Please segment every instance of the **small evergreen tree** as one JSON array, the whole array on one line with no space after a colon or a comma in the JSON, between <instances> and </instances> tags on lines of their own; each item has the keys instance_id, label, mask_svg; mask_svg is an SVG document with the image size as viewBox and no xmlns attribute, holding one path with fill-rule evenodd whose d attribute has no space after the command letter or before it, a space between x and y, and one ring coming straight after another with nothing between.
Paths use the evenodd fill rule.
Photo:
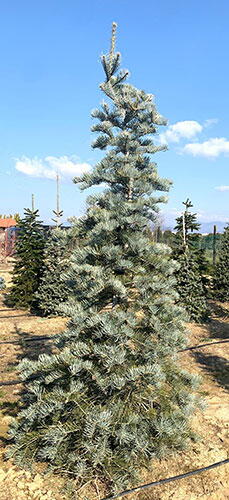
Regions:
<instances>
[{"instance_id":1,"label":"small evergreen tree","mask_svg":"<svg viewBox=\"0 0 229 500\"><path fill-rule=\"evenodd\" d=\"M198 232L200 228L200 224L197 221L197 214L189 212L189 209L193 206L191 201L187 197L187 201L181 203L186 207L183 214L176 219L177 224L174 229L176 231L177 239L179 238L183 245L194 249L196 241L199 237Z\"/></svg>"},{"instance_id":2,"label":"small evergreen tree","mask_svg":"<svg viewBox=\"0 0 229 500\"><path fill-rule=\"evenodd\" d=\"M15 260L12 279L12 286L7 296L6 301L9 306L13 307L36 309L37 305L35 294L39 286L43 269L44 249L44 236L42 224L38 219L39 215L37 210L25 209L24 218L20 219L18 225L19 229L15 247L15 252L14 256Z\"/></svg>"},{"instance_id":3,"label":"small evergreen tree","mask_svg":"<svg viewBox=\"0 0 229 500\"><path fill-rule=\"evenodd\" d=\"M23 411L11 431L15 444L11 451L19 465L36 460L48 461L53 469L72 473L83 482L98 477L117 487L125 486L136 477L137 471L154 457L163 455L174 449L183 448L191 434L188 417L193 413L197 402L193 392L196 382L195 377L181 369L177 360L177 352L186 342L183 310L175 303L177 296L173 274L177 267L170 257L170 249L165 245L152 243L148 229L149 221L156 221L157 204L165 199L156 196L154 191L167 191L170 183L158 176L155 163L151 161L150 155L164 149L154 144L150 135L156 133L156 127L165 123L157 111L150 95L126 83L127 71L119 72L120 54L114 52L114 32L117 26L113 25L111 53L101 58L107 80L100 87L111 100L114 106L103 103L102 108L92 113L99 121L92 129L100 133L93 146L107 151L106 156L95 166L93 171L76 180L83 188L106 183L105 191L89 198L86 216L78 220L78 234L82 245L73 252L69 274L71 285L71 297L65 306L66 314L71 317L67 331L59 336L59 355L41 355L37 363L25 359L21 366L23 378L28 381L31 375L34 380L28 384L28 408Z\"/></svg>"},{"instance_id":4,"label":"small evergreen tree","mask_svg":"<svg viewBox=\"0 0 229 500\"><path fill-rule=\"evenodd\" d=\"M176 273L177 285L177 290L179 294L179 300L182 306L184 306L191 320L198 322L202 322L208 320L208 310L206 298L206 283L204 273L206 270L206 264L203 250L198 248L198 234L192 232L199 230L200 225L197 221L197 215L188 211L193 206L190 200L188 199L183 203L185 206L184 214L176 219L177 223L175 227L176 232L175 245L173 253L174 258L179 262L179 268Z\"/></svg>"},{"instance_id":5,"label":"small evergreen tree","mask_svg":"<svg viewBox=\"0 0 229 500\"><path fill-rule=\"evenodd\" d=\"M64 273L67 269L67 265L69 256L67 252L67 239L66 232L58 227L54 229L49 231L45 244L44 255L44 263L43 270L38 290L36 294L38 313L44 316L51 315L61 315L62 312L59 306L62 303L67 300L68 288L64 277Z\"/></svg>"},{"instance_id":6,"label":"small evergreen tree","mask_svg":"<svg viewBox=\"0 0 229 500\"><path fill-rule=\"evenodd\" d=\"M172 249L174 240L174 235L172 231L168 229L164 231L163 236L163 243L164 243L171 247Z\"/></svg>"},{"instance_id":7,"label":"small evergreen tree","mask_svg":"<svg viewBox=\"0 0 229 500\"><path fill-rule=\"evenodd\" d=\"M229 224L225 229L223 234L219 251L218 256L218 261L216 265L213 283L214 289L214 296L218 299L223 302L229 301Z\"/></svg>"},{"instance_id":8,"label":"small evergreen tree","mask_svg":"<svg viewBox=\"0 0 229 500\"><path fill-rule=\"evenodd\" d=\"M13 217L17 224L20 222L20 214L19 213L15 213Z\"/></svg>"}]
</instances>

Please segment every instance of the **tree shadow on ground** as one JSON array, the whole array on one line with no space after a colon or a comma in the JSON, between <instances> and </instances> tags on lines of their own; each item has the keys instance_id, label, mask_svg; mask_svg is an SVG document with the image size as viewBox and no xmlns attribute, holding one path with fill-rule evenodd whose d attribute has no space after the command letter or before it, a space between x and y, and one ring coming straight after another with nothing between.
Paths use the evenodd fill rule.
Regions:
<instances>
[{"instance_id":1,"label":"tree shadow on ground","mask_svg":"<svg viewBox=\"0 0 229 500\"><path fill-rule=\"evenodd\" d=\"M23 359L26 358L33 361L37 360L40 354L52 354L54 351L53 341L49 339L43 339L42 335L40 340L38 336L28 332L24 332L19 328L15 324L15 329L14 334L18 336L19 345L21 348L20 352L17 353L17 362L13 363L16 365ZM14 339L17 340L17 338Z\"/></svg>"},{"instance_id":2,"label":"tree shadow on ground","mask_svg":"<svg viewBox=\"0 0 229 500\"><path fill-rule=\"evenodd\" d=\"M20 402L19 400L15 401L5 401L1 403L0 408L1 411L4 416L6 414L13 417L16 417L21 409ZM22 390L21 394L23 392Z\"/></svg>"},{"instance_id":3,"label":"tree shadow on ground","mask_svg":"<svg viewBox=\"0 0 229 500\"><path fill-rule=\"evenodd\" d=\"M229 323L225 323L225 322L219 319L212 319L208 326L208 330L211 338L225 339L229 339Z\"/></svg>"},{"instance_id":4,"label":"tree shadow on ground","mask_svg":"<svg viewBox=\"0 0 229 500\"><path fill-rule=\"evenodd\" d=\"M210 305L211 311L214 315L219 317L223 319L229 319L229 311L227 307L222 303L217 302L213 301L210 301Z\"/></svg>"},{"instance_id":5,"label":"tree shadow on ground","mask_svg":"<svg viewBox=\"0 0 229 500\"><path fill-rule=\"evenodd\" d=\"M16 358L14 361L8 363L5 371L13 372L15 369L15 379L20 379L18 372L18 364L22 359L26 358L32 361L37 361L40 354L51 354L57 351L52 340L39 339L37 335L35 340L33 334L23 331L15 325L13 332L15 336L14 341L18 339L18 345L21 349L17 351ZM21 410L27 406L26 399L27 390L24 386L19 385L18 400L16 401L5 401L1 403L0 408L3 415L8 415L16 417Z\"/></svg>"},{"instance_id":6,"label":"tree shadow on ground","mask_svg":"<svg viewBox=\"0 0 229 500\"><path fill-rule=\"evenodd\" d=\"M203 370L209 373L212 378L222 387L227 390L229 390L229 361L225 358L220 356L214 355L198 352L193 352L192 354L196 361L198 363L201 365Z\"/></svg>"},{"instance_id":7,"label":"tree shadow on ground","mask_svg":"<svg viewBox=\"0 0 229 500\"><path fill-rule=\"evenodd\" d=\"M221 303L211 301L210 303L211 315L211 320L207 326L210 338L223 339L229 339L229 310Z\"/></svg>"}]
</instances>

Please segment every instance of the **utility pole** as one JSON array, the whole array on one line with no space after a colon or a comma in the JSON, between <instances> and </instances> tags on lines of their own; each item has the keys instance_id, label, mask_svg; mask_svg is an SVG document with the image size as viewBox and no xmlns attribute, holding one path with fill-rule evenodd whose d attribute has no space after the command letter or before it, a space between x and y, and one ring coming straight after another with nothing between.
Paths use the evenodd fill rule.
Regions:
<instances>
[{"instance_id":1,"label":"utility pole","mask_svg":"<svg viewBox=\"0 0 229 500\"><path fill-rule=\"evenodd\" d=\"M35 198L33 193L32 195L32 211L36 210L35 209Z\"/></svg>"},{"instance_id":2,"label":"utility pole","mask_svg":"<svg viewBox=\"0 0 229 500\"><path fill-rule=\"evenodd\" d=\"M59 174L57 171L56 178L56 210L53 210L53 212L56 217L55 219L51 219L56 223L56 227L60 227L62 223L60 221L61 216L62 218L63 212L64 211L60 210L60 179Z\"/></svg>"},{"instance_id":3,"label":"utility pole","mask_svg":"<svg viewBox=\"0 0 229 500\"><path fill-rule=\"evenodd\" d=\"M156 242L160 243L161 241L161 234L162 236L161 227L159 226L157 227L156 238Z\"/></svg>"},{"instance_id":4,"label":"utility pole","mask_svg":"<svg viewBox=\"0 0 229 500\"><path fill-rule=\"evenodd\" d=\"M59 175L58 172L56 178L57 186L56 205L56 210L59 215L60 209L60 200L59 185Z\"/></svg>"}]
</instances>

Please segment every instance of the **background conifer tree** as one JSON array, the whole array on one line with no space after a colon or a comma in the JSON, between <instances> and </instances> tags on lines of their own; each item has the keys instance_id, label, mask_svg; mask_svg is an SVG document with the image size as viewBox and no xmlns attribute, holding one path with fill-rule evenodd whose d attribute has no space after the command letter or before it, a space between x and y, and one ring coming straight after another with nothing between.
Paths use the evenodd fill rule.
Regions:
<instances>
[{"instance_id":1,"label":"background conifer tree","mask_svg":"<svg viewBox=\"0 0 229 500\"><path fill-rule=\"evenodd\" d=\"M193 207L191 200L190 201L188 197L185 202L182 202L185 207L183 214L176 219L177 225L176 223L175 230L177 235L180 239L184 245L186 245L190 248L195 248L195 243L198 238L198 232L200 228L200 224L197 221L197 214L189 212L189 208Z\"/></svg>"},{"instance_id":2,"label":"background conifer tree","mask_svg":"<svg viewBox=\"0 0 229 500\"><path fill-rule=\"evenodd\" d=\"M177 267L171 259L169 247L151 242L148 229L149 221L155 221L159 203L165 199L156 196L155 191L166 191L171 183L159 177L150 155L164 149L153 142L151 135L156 133L157 125L164 125L165 121L156 110L152 96L126 83L128 71L119 71L120 55L114 51L116 25L114 23L110 54L101 57L106 80L99 88L111 99L111 105L103 101L101 109L92 111L98 122L92 129L100 133L92 147L108 151L92 172L74 180L84 188L105 183L107 187L104 192L90 197L86 215L78 220L78 234L82 245L73 252L69 274L71 285L71 297L65 306L66 314L71 317L67 331L59 336L59 355L41 355L37 363L25 359L21 366L23 379L34 378L29 384L28 407L21 413L11 432L15 442L11 452L19 465L36 460L47 460L56 471L70 471L83 482L96 477L118 487L125 486L136 477L136 473L154 457L184 446L190 436L189 417L197 405L193 392L196 382L195 377L181 369L177 360L177 351L185 345L186 337L182 309L175 303L177 296L173 274Z\"/></svg>"},{"instance_id":3,"label":"background conifer tree","mask_svg":"<svg viewBox=\"0 0 229 500\"><path fill-rule=\"evenodd\" d=\"M214 287L214 294L216 298L223 302L229 301L229 224L225 229L222 238L218 255L218 261L216 265L213 283Z\"/></svg>"},{"instance_id":4,"label":"background conifer tree","mask_svg":"<svg viewBox=\"0 0 229 500\"><path fill-rule=\"evenodd\" d=\"M175 227L176 233L176 237L174 241L175 247L173 253L174 258L179 262L179 268L176 273L177 285L177 290L179 294L179 301L185 308L191 321L202 322L208 320L208 309L206 297L207 293L207 285L205 277L207 266L204 256L204 251L198 248L198 233L193 233L193 231L199 231L200 225L197 221L197 215L188 211L193 205L188 198L184 203L185 209L182 215L176 219L177 223Z\"/></svg>"},{"instance_id":5,"label":"background conifer tree","mask_svg":"<svg viewBox=\"0 0 229 500\"><path fill-rule=\"evenodd\" d=\"M39 287L36 296L38 303L38 313L44 316L51 315L59 315L63 314L60 306L67 299L68 293L68 288L64 274L67 269L67 263L69 259L70 251L70 238L66 231L61 229L62 224L61 219L63 215L63 210L60 209L60 197L59 188L60 178L57 172L56 179L56 186L57 190L56 195L56 210L52 210L56 218L51 219L55 222L56 227L48 232L45 245L44 254L44 265Z\"/></svg>"},{"instance_id":6,"label":"background conifer tree","mask_svg":"<svg viewBox=\"0 0 229 500\"><path fill-rule=\"evenodd\" d=\"M24 218L20 219L18 223L19 230L16 242L14 259L15 258L12 280L12 286L7 296L6 301L8 305L12 307L36 309L37 305L35 294L39 286L43 268L44 250L44 234L41 221L38 220L39 214L38 210L25 209Z\"/></svg>"},{"instance_id":7,"label":"background conifer tree","mask_svg":"<svg viewBox=\"0 0 229 500\"><path fill-rule=\"evenodd\" d=\"M38 290L36 294L38 313L44 316L51 315L61 315L62 312L59 306L67 299L68 289L64 276L64 272L67 270L69 257L67 247L67 236L64 230L57 227L49 231L46 239L44 253L44 262L42 274Z\"/></svg>"}]
</instances>

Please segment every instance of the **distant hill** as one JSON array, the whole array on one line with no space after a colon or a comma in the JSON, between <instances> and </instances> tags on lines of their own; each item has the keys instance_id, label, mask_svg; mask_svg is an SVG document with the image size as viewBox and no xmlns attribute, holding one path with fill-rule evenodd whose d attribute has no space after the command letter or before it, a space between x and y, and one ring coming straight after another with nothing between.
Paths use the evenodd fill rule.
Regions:
<instances>
[{"instance_id":1,"label":"distant hill","mask_svg":"<svg viewBox=\"0 0 229 500\"><path fill-rule=\"evenodd\" d=\"M212 233L213 231L213 226L216 225L217 231L217 232L221 233L224 231L224 227L228 224L224 221L213 221L209 222L202 222L201 225L200 232L203 233ZM229 218L228 221L229 223Z\"/></svg>"},{"instance_id":2,"label":"distant hill","mask_svg":"<svg viewBox=\"0 0 229 500\"><path fill-rule=\"evenodd\" d=\"M225 226L227 226L227 222L223 221L210 221L208 222L200 222L201 226L200 228L200 232L205 234L206 233L213 233L213 228L215 224L216 226L218 234L219 233L223 233L224 231ZM172 222L170 222L166 223L166 219L162 224L161 228L164 232L164 230L169 230L173 231L173 229L174 227ZM151 226L152 230L154 228L154 224L152 222ZM228 224L229 222L229 217L228 219ZM175 226L175 222L174 220L174 224Z\"/></svg>"}]
</instances>

